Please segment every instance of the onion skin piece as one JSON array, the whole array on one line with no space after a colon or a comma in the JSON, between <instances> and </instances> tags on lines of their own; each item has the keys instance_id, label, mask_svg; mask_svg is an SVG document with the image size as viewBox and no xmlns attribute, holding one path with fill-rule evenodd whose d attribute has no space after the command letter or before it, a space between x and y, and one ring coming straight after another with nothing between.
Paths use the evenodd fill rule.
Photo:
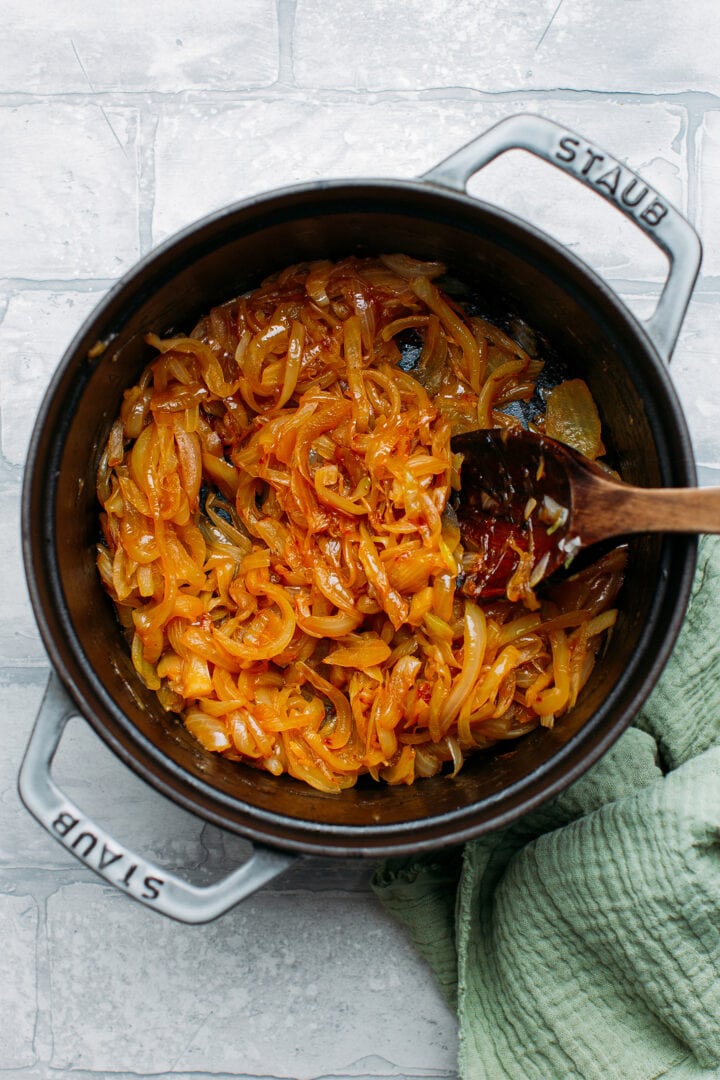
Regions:
<instances>
[{"instance_id":1,"label":"onion skin piece","mask_svg":"<svg viewBox=\"0 0 720 1080\"><path fill-rule=\"evenodd\" d=\"M550 437L570 446L589 459L593 461L605 452L601 435L601 421L595 402L585 381L581 379L572 379L560 383L550 391L546 404L545 433Z\"/></svg>"}]
</instances>

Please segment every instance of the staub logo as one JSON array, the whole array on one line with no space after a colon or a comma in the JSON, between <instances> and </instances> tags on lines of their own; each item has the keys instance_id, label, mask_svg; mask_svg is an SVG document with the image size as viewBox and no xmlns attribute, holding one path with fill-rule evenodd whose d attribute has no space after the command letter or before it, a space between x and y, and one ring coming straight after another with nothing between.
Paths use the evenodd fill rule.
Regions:
<instances>
[{"instance_id":1,"label":"staub logo","mask_svg":"<svg viewBox=\"0 0 720 1080\"><path fill-rule=\"evenodd\" d=\"M621 208L630 213L647 226L655 228L668 212L668 207L662 203L651 189L621 165L597 151L577 137L566 135L560 139L555 155L558 161L573 167L573 171L584 177L607 198L613 199Z\"/></svg>"},{"instance_id":2,"label":"staub logo","mask_svg":"<svg viewBox=\"0 0 720 1080\"><path fill-rule=\"evenodd\" d=\"M124 888L143 901L150 903L158 899L165 880L147 873L147 867L141 868L141 864L133 861L126 851L112 849L108 843L89 827L83 826L80 819L66 810L56 816L52 823L52 829L64 844L92 869L100 873L109 881Z\"/></svg>"}]
</instances>

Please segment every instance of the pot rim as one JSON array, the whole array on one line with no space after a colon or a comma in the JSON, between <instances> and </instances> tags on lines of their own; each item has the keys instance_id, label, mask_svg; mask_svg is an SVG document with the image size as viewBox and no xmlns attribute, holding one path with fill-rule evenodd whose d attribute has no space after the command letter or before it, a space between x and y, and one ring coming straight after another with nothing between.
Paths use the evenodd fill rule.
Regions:
<instances>
[{"instance_id":1,"label":"pot rim","mask_svg":"<svg viewBox=\"0 0 720 1080\"><path fill-rule=\"evenodd\" d=\"M487 215L505 229L516 230L539 251L563 264L569 278L577 275L612 315L623 322L653 369L665 418L672 417L671 441L680 453L672 465L686 486L696 485L695 465L686 421L665 364L644 325L594 269L541 229L508 211L462 192L420 180L354 178L311 182L282 187L241 200L208 214L173 234L135 263L106 293L80 327L61 358L46 391L34 425L24 471L22 497L22 546L27 582L35 617L51 662L82 715L115 754L137 774L176 803L207 820L256 841L268 842L287 850L338 856L410 854L461 842L506 825L573 783L610 748L644 703L670 655L686 613L694 573L697 539L677 536L664 542L663 562L678 564L671 615L665 623L661 645L647 663L641 663L661 604L657 594L636 650L622 679L588 721L553 756L539 777L534 771L483 801L480 817L477 802L416 821L352 826L291 817L242 803L172 761L126 718L87 664L69 618L58 581L53 581L53 529L47 524L52 515L37 509L36 487L45 467L39 449L41 432L48 426L61 394L98 339L110 348L116 331L105 337L101 331L120 309L134 310L153 289L139 283L148 274L156 280L173 266L176 271L223 244L223 229L246 214L257 215L257 223L246 230L249 234L262 226L262 217L274 208L295 204L288 220L299 217L303 205L324 196L403 194L442 207L460 206L476 215ZM60 642L67 647L81 679L72 671ZM53 435L53 446L63 446L64 433ZM181 261L173 263L173 254L187 245ZM47 525L44 534L37 528L36 515ZM54 507L54 489L47 502ZM622 711L613 721L615 707ZM388 213L399 213L391 204Z\"/></svg>"}]
</instances>

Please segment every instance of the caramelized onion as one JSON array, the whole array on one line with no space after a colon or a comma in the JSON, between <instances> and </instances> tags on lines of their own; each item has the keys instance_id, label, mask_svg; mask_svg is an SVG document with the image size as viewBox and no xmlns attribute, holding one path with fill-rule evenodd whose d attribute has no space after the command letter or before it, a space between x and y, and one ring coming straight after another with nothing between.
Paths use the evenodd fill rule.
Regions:
<instances>
[{"instance_id":1,"label":"caramelized onion","mask_svg":"<svg viewBox=\"0 0 720 1080\"><path fill-rule=\"evenodd\" d=\"M577 575L533 593L533 551L520 552L519 570L502 599L484 604L462 598L462 576L483 554L466 551L450 497L460 481L450 436L473 427L518 424L505 405L533 394L542 363L488 321L467 314L438 284L445 267L400 255L325 261L287 267L247 295L218 306L201 319L190 336L146 337L153 356L136 384L127 390L101 457L97 481L103 539L97 550L98 571L130 638L133 667L164 709L177 711L205 749L337 795L365 775L389 784L408 784L446 769L453 778L471 751L549 725L575 704L617 614L613 605L623 579L625 552L613 552ZM598 415L585 384L573 379L550 393L546 429L595 458L603 450ZM406 343L410 334L416 361L411 371L402 354Z\"/></svg>"}]
</instances>

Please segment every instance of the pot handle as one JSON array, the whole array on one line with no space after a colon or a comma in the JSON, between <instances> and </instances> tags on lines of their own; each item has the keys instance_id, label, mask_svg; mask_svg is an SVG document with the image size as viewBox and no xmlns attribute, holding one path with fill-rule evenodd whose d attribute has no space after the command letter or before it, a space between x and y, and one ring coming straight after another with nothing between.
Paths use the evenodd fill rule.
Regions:
<instances>
[{"instance_id":1,"label":"pot handle","mask_svg":"<svg viewBox=\"0 0 720 1080\"><path fill-rule=\"evenodd\" d=\"M461 148L422 176L422 180L464 192L469 178L501 154L511 149L523 149L561 169L605 198L639 226L669 258L669 273L655 312L645 323L648 334L661 355L669 359L676 341L700 266L701 248L699 237L689 222L645 181L624 164L571 130L547 118L531 114L518 114L502 121Z\"/></svg>"},{"instance_id":2,"label":"pot handle","mask_svg":"<svg viewBox=\"0 0 720 1080\"><path fill-rule=\"evenodd\" d=\"M68 720L79 713L56 675L52 671L19 774L19 793L26 807L57 841L105 880L147 906L184 923L199 924L213 920L288 868L299 857L257 845L251 858L243 865L223 879L205 887L196 886L143 858L117 841L87 817L62 791L51 776L51 765Z\"/></svg>"}]
</instances>

